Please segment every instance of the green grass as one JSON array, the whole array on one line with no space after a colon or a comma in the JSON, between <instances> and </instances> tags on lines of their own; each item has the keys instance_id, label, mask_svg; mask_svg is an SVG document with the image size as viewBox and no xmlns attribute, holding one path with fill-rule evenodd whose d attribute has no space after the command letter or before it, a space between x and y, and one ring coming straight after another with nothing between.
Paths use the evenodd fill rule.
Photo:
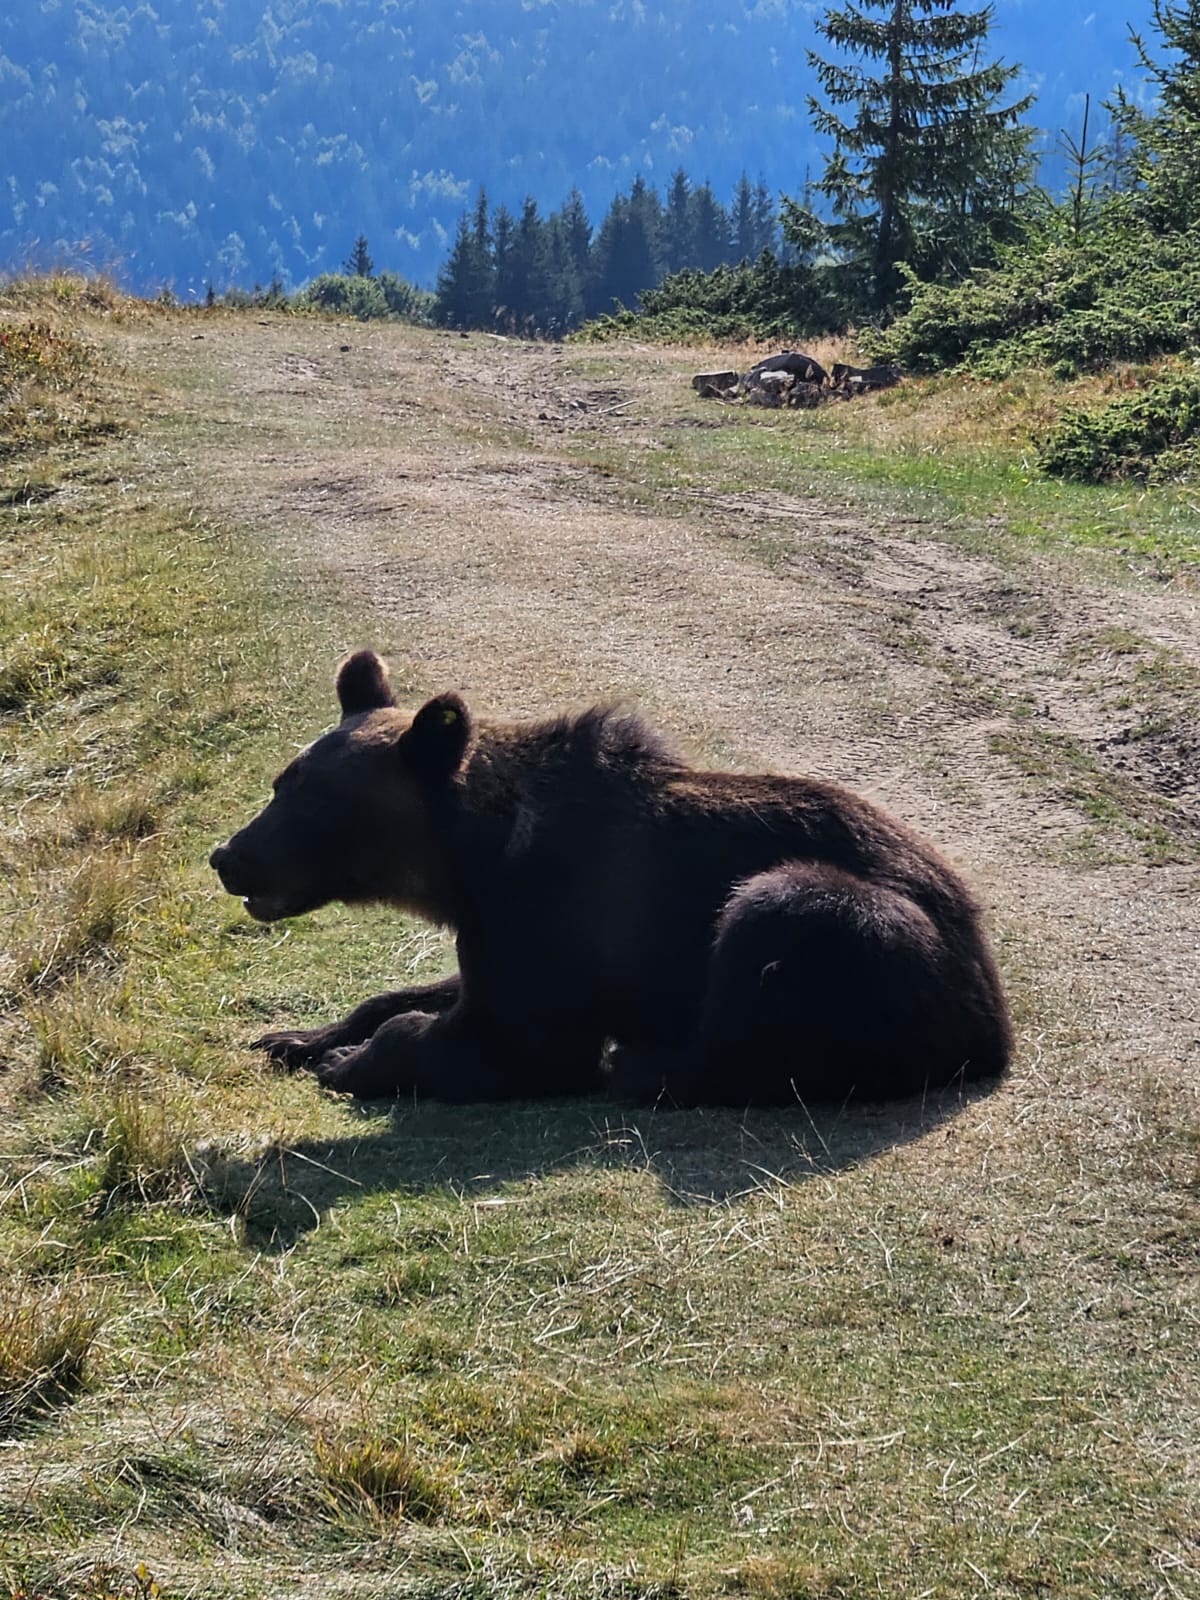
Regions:
<instances>
[{"instance_id":1,"label":"green grass","mask_svg":"<svg viewBox=\"0 0 1200 1600\"><path fill-rule=\"evenodd\" d=\"M1169 1082L1138 1085L1136 1122L1114 1124L1110 1103L1080 1097L1065 1116L1035 1074L1003 1099L818 1117L626 1111L598 1102L482 1108L354 1106L270 1069L243 1046L264 1024L326 1017L387 980L439 970L446 943L390 917L330 910L282 928L252 925L211 879L208 850L259 802L273 769L331 716L329 676L347 626L336 591L282 575L248 529L206 522L144 476L132 389L130 433L23 453L10 478L55 489L0 506L0 744L3 1045L0 1237L8 1290L0 1321L0 1584L30 1600L313 1593L410 1596L745 1597L803 1600L874 1594L1025 1598L1186 1593L1195 1571L1194 1490L1177 1464L1195 1415L1177 1405L1194 1340L1196 1141ZM831 465L830 439L789 417L702 434L661 464L662 484L824 484L857 460L871 488L946 498L948 478L902 483L921 463L876 461L850 435ZM1069 1022L1037 1015L1038 1039L1070 1056Z\"/></svg>"}]
</instances>

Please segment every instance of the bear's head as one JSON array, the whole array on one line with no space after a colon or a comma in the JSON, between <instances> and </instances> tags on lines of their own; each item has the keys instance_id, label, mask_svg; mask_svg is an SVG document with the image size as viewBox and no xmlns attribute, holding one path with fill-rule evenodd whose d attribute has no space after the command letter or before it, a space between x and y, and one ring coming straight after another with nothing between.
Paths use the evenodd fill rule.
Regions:
<instances>
[{"instance_id":1,"label":"bear's head","mask_svg":"<svg viewBox=\"0 0 1200 1600\"><path fill-rule=\"evenodd\" d=\"M251 916L267 922L295 916L336 900L352 903L385 902L408 907L437 922L450 921L444 833L446 811L468 759L472 731L470 714L459 696L445 693L429 701L411 718L396 708L384 662L369 650L344 660L336 678L342 721L304 750L275 778L273 798L260 814L211 855L210 862L227 891L242 898Z\"/></svg>"}]
</instances>

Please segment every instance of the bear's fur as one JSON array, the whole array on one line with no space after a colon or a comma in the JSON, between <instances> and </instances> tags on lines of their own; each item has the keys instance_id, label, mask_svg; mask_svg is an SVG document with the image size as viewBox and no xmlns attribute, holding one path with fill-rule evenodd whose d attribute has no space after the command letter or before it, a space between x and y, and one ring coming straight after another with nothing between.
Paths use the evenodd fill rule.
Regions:
<instances>
[{"instance_id":1,"label":"bear's fur","mask_svg":"<svg viewBox=\"0 0 1200 1600\"><path fill-rule=\"evenodd\" d=\"M916 833L851 791L816 779L700 771L671 754L639 718L607 707L532 725L476 724L455 694L430 699L412 718L395 707L383 662L364 651L342 664L337 684L343 719L283 770L267 808L211 857L225 887L262 921L294 916L332 901L389 903L456 931L460 974L441 982L375 997L329 1028L267 1034L257 1045L288 1065L313 1065L323 1084L367 1098L415 1092L451 1101L568 1094L598 1089L607 1075L618 1095L731 1105L893 1097L1004 1072L1012 1044L1004 999L974 900L954 870Z\"/></svg>"}]
</instances>

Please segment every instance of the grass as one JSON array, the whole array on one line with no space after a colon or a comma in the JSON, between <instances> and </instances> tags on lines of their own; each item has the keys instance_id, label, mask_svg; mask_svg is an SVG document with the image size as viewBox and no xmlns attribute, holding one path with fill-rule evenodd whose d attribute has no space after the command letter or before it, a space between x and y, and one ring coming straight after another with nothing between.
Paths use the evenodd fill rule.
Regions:
<instances>
[{"instance_id":1,"label":"grass","mask_svg":"<svg viewBox=\"0 0 1200 1600\"><path fill-rule=\"evenodd\" d=\"M19 1276L6 1284L5 1305L0 1311L0 1434L9 1433L19 1421L73 1395L85 1381L91 1351L103 1321L101 1309L90 1303L88 1292L69 1282L47 1285Z\"/></svg>"},{"instance_id":2,"label":"grass","mask_svg":"<svg viewBox=\"0 0 1200 1600\"><path fill-rule=\"evenodd\" d=\"M92 355L87 343L61 326L60 300L51 293L47 296L54 308L49 318L36 318L23 311L13 314L13 296L0 290L0 464L42 447L102 437L119 425L100 400L98 388L92 381ZM45 482L27 480L7 487L5 498L14 503L29 503L48 494Z\"/></svg>"},{"instance_id":3,"label":"grass","mask_svg":"<svg viewBox=\"0 0 1200 1600\"><path fill-rule=\"evenodd\" d=\"M1195 1485L1183 1468L1194 1437L1196 1119L1186 1082L1148 1064L1145 1082L1096 1086L1104 1064L1080 1060L1075 1016L1018 982L1030 1059L1019 1081L996 1098L817 1116L626 1111L598 1102L480 1108L348 1105L247 1055L244 1040L277 1018L326 1017L394 976L431 974L448 958L444 941L388 917L328 911L281 928L251 924L209 879L210 846L257 803L282 755L329 719L329 669L350 626L335 586L280 566L252 527L207 519L147 463L162 433L187 444L189 413L148 418L163 400L94 356L85 382L124 430L22 442L5 481L46 487L0 507L1 911L8 929L0 1011L0 1250L7 1278L0 1328L0 1589L34 1600L322 1593L345 1595L823 1600L876 1593L1031 1598L1188 1593L1196 1584ZM871 454L888 409L867 405L808 431L808 418L762 419L702 434L658 464L658 487L832 482L831 441L881 495L908 467ZM1093 641L1137 704L1158 707L1172 663L1150 661L1133 633ZM28 315L79 316L82 346L120 307L73 306L20 291ZM920 493L952 497L949 477L933 474Z\"/></svg>"}]
</instances>

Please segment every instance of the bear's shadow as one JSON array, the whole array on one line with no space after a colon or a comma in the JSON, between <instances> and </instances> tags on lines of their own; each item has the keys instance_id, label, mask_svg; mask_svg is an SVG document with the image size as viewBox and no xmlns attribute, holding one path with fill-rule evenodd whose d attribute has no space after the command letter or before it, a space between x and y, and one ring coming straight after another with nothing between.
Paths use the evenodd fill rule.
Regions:
<instances>
[{"instance_id":1,"label":"bear's shadow","mask_svg":"<svg viewBox=\"0 0 1200 1600\"><path fill-rule=\"evenodd\" d=\"M437 1192L481 1199L520 1184L579 1169L649 1173L670 1205L689 1206L727 1204L853 1168L888 1150L930 1137L995 1086L972 1085L893 1103L749 1110L648 1108L630 1109L600 1098L457 1106L426 1102L346 1104L347 1133L341 1138L274 1143L252 1160L208 1149L196 1168L204 1193L215 1210L239 1218L247 1247L284 1252L318 1226L332 1207L371 1195L412 1196Z\"/></svg>"}]
</instances>

